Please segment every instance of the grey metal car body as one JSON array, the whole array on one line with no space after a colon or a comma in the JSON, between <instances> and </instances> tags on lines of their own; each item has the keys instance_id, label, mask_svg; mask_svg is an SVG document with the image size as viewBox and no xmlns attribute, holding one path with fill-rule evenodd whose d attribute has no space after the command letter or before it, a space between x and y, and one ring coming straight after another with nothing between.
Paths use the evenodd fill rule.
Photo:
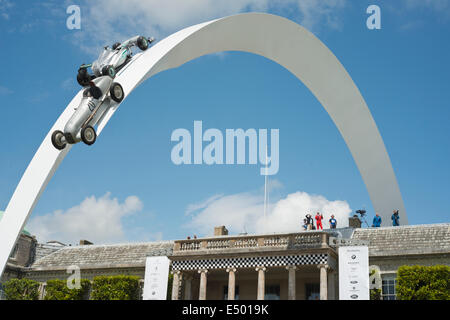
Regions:
<instances>
[{"instance_id":1,"label":"grey metal car body","mask_svg":"<svg viewBox=\"0 0 450 320\"><path fill-rule=\"evenodd\" d=\"M149 44L155 40L152 38L146 39L145 37L139 36L135 36L121 43L117 43L112 46L112 48L106 47L104 49L100 54L97 60L92 63L92 70L95 76L100 76L105 74L104 69L110 66L114 67L116 73L122 67L131 59L132 53L132 46L138 46L142 50L146 50Z\"/></svg>"},{"instance_id":2,"label":"grey metal car body","mask_svg":"<svg viewBox=\"0 0 450 320\"><path fill-rule=\"evenodd\" d=\"M109 76L102 76L94 79L90 82L90 86L84 89L80 103L71 117L66 124L63 131L57 130L53 132L51 139L54 147L60 150L64 149L67 143L72 144L82 141L89 146L94 143L96 139L96 133L94 127L102 117L111 105L112 101L121 102L124 97L123 87Z\"/></svg>"},{"instance_id":3,"label":"grey metal car body","mask_svg":"<svg viewBox=\"0 0 450 320\"><path fill-rule=\"evenodd\" d=\"M82 141L88 145L94 144L96 138L96 133L94 127L99 121L111 105L112 100L118 103L122 101L124 94L123 90L120 84L113 81L117 71L124 67L131 60L132 54L132 47L137 46L143 51L147 49L149 44L153 42L153 38L146 38L142 36L135 36L121 43L116 43L110 48L106 46L97 59L91 64L84 64L78 69L77 82L85 88L81 101L74 113L66 124L63 131L57 130L53 132L51 139L54 147L60 150L64 149L67 143L72 144ZM91 67L93 74L88 74L87 69Z\"/></svg>"},{"instance_id":4,"label":"grey metal car body","mask_svg":"<svg viewBox=\"0 0 450 320\"><path fill-rule=\"evenodd\" d=\"M122 69L131 59L133 54L132 47L136 46L143 51L147 49L150 43L154 42L154 38L146 38L142 36L135 36L121 43L115 43L111 48L106 46L99 55L97 59L91 64L85 64L81 65L78 71L77 81L82 86L88 85L89 81L97 77L108 75L115 78L116 73ZM91 67L93 74L89 74L86 70Z\"/></svg>"},{"instance_id":5,"label":"grey metal car body","mask_svg":"<svg viewBox=\"0 0 450 320\"><path fill-rule=\"evenodd\" d=\"M82 128L89 125L93 127L110 105L110 98L107 94L113 81L111 77L107 76L103 76L92 80L96 87L100 89L102 93L101 97L97 99L92 95L92 88L86 88L83 92L83 96L79 106L67 123L64 128L64 135L68 143L74 144L82 140L80 134Z\"/></svg>"}]
</instances>

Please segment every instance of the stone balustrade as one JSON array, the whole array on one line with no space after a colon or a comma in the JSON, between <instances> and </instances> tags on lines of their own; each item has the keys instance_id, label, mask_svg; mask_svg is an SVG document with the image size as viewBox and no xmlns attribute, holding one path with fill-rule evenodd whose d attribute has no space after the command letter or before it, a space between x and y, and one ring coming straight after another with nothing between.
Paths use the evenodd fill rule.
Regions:
<instances>
[{"instance_id":1,"label":"stone balustrade","mask_svg":"<svg viewBox=\"0 0 450 320\"><path fill-rule=\"evenodd\" d=\"M307 231L309 232L263 235L251 236L247 235L229 236L220 236L208 238L191 239L183 240L176 240L174 246L173 255L193 254L197 252L206 253L214 253L231 250L235 251L257 249L266 249L271 250L279 248L280 250L293 249L312 249L328 247L328 233L321 231Z\"/></svg>"}]
</instances>

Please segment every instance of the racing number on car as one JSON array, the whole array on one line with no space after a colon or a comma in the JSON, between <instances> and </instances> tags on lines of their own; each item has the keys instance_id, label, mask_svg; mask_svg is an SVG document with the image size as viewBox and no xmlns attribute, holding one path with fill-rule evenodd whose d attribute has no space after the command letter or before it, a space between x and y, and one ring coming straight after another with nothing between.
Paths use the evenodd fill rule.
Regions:
<instances>
[{"instance_id":1,"label":"racing number on car","mask_svg":"<svg viewBox=\"0 0 450 320\"><path fill-rule=\"evenodd\" d=\"M91 100L88 104L89 109L91 112L94 111L95 107L96 107L95 104L95 102L94 104Z\"/></svg>"}]
</instances>

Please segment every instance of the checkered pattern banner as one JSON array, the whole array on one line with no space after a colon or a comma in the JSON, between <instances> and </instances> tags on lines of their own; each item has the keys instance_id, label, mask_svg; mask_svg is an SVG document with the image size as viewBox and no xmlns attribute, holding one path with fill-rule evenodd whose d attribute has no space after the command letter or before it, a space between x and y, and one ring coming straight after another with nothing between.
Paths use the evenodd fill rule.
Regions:
<instances>
[{"instance_id":1,"label":"checkered pattern banner","mask_svg":"<svg viewBox=\"0 0 450 320\"><path fill-rule=\"evenodd\" d=\"M328 260L328 254L308 254L304 255L280 256L249 257L239 258L210 259L194 260L172 261L172 270L187 270L210 269L224 269L233 267L238 268L245 268L261 266L269 267L274 266L301 265L310 265L327 264Z\"/></svg>"}]
</instances>

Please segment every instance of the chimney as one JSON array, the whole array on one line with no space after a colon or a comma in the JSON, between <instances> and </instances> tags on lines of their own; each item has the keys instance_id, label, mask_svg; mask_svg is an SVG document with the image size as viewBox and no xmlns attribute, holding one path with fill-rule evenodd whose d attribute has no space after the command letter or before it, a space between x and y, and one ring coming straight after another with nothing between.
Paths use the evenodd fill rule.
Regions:
<instances>
[{"instance_id":1,"label":"chimney","mask_svg":"<svg viewBox=\"0 0 450 320\"><path fill-rule=\"evenodd\" d=\"M87 240L80 240L79 244L80 246L87 245L93 245L93 243Z\"/></svg>"},{"instance_id":2,"label":"chimney","mask_svg":"<svg viewBox=\"0 0 450 320\"><path fill-rule=\"evenodd\" d=\"M355 216L349 218L349 227L356 228L361 228L361 221L357 215L353 215Z\"/></svg>"},{"instance_id":3,"label":"chimney","mask_svg":"<svg viewBox=\"0 0 450 320\"><path fill-rule=\"evenodd\" d=\"M214 228L214 236L221 236L228 235L228 231L225 226L219 226Z\"/></svg>"}]
</instances>

